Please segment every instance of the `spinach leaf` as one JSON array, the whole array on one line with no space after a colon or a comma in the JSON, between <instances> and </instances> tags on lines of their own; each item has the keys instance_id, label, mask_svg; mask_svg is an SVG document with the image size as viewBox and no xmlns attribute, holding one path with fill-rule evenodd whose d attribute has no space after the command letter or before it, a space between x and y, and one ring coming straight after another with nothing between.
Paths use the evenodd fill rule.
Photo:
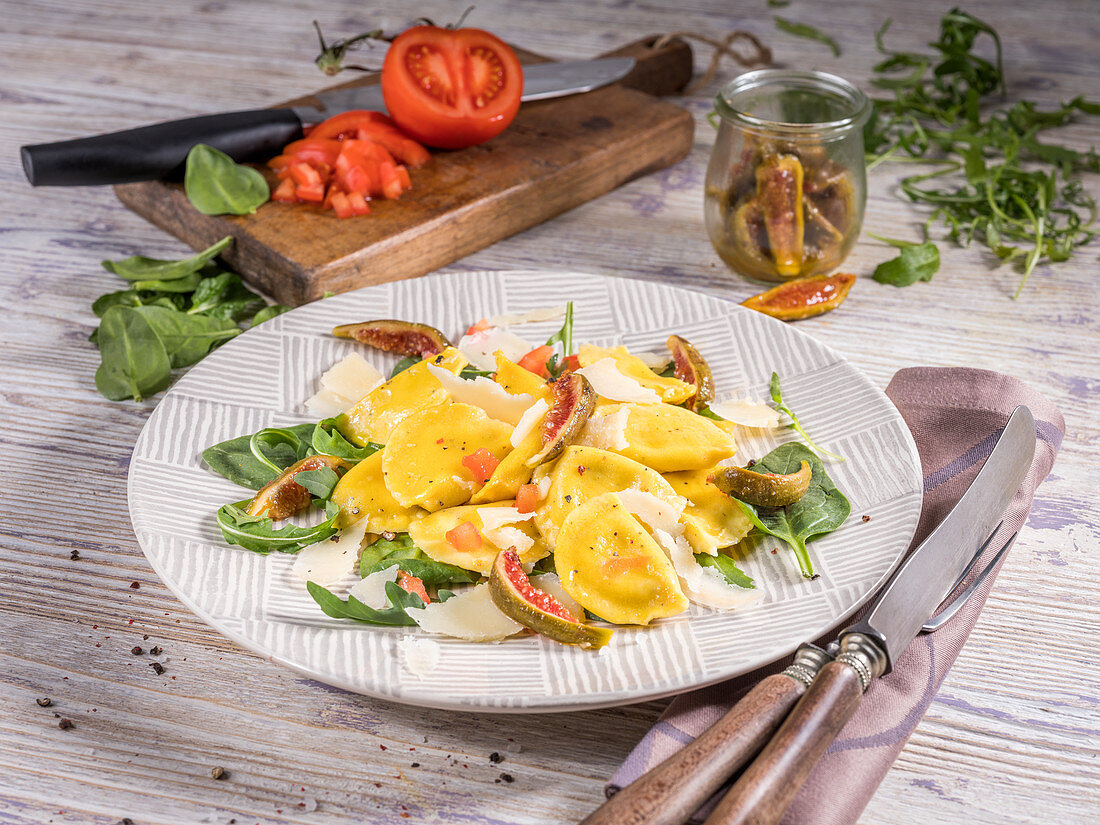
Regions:
<instances>
[{"instance_id":1,"label":"spinach leaf","mask_svg":"<svg viewBox=\"0 0 1100 825\"><path fill-rule=\"evenodd\" d=\"M251 447L253 435L243 435L211 446L202 453L202 458L208 467L236 484L254 490L258 490L275 479L285 469L299 460L299 450L290 438L274 444L269 444L264 452L264 462L257 458ZM297 439L297 444L308 443L316 426L310 422L287 428ZM272 465L280 469L273 470Z\"/></svg>"},{"instance_id":2,"label":"spinach leaf","mask_svg":"<svg viewBox=\"0 0 1100 825\"><path fill-rule=\"evenodd\" d=\"M346 439L337 428L336 418L329 418L318 423L310 437L311 448L317 453L335 456L349 461L358 462L377 452L383 446L373 443L369 443L362 447L353 444Z\"/></svg>"},{"instance_id":3,"label":"spinach leaf","mask_svg":"<svg viewBox=\"0 0 1100 825\"><path fill-rule=\"evenodd\" d=\"M193 272L178 278L170 279L150 279L133 281L132 285L134 289L145 291L157 291L171 293L189 293L196 289L202 279L201 273Z\"/></svg>"},{"instance_id":4,"label":"spinach leaf","mask_svg":"<svg viewBox=\"0 0 1100 825\"><path fill-rule=\"evenodd\" d=\"M97 317L102 318L108 309L114 306L136 307L145 305L146 301L143 297L143 293L133 289L127 289L106 294L99 297L92 305L92 310Z\"/></svg>"},{"instance_id":5,"label":"spinach leaf","mask_svg":"<svg viewBox=\"0 0 1100 825\"><path fill-rule=\"evenodd\" d=\"M425 556L421 558L392 558L384 559L365 571L361 569L363 577L379 570L394 566L422 580L427 588L437 588L443 584L466 583L476 583L480 577L479 573L453 565L436 561Z\"/></svg>"},{"instance_id":6,"label":"spinach leaf","mask_svg":"<svg viewBox=\"0 0 1100 825\"><path fill-rule=\"evenodd\" d=\"M173 368L190 366L200 360L216 346L240 334L240 330L234 323L203 315L194 315L161 306L149 305L136 307L132 310L145 318L163 345Z\"/></svg>"},{"instance_id":7,"label":"spinach leaf","mask_svg":"<svg viewBox=\"0 0 1100 825\"><path fill-rule=\"evenodd\" d=\"M872 276L877 282L902 287L921 281L930 281L933 275L938 271L940 264L939 250L934 243L930 241L920 244L885 238L872 234L872 236L901 250L897 257L879 264L874 271Z\"/></svg>"},{"instance_id":8,"label":"spinach leaf","mask_svg":"<svg viewBox=\"0 0 1100 825\"><path fill-rule=\"evenodd\" d=\"M835 57L840 57L841 49L833 39L812 26L788 20L775 15L774 20L778 29L793 35L821 42L830 48Z\"/></svg>"},{"instance_id":9,"label":"spinach leaf","mask_svg":"<svg viewBox=\"0 0 1100 825\"><path fill-rule=\"evenodd\" d=\"M249 504L249 500L224 505L217 511L216 520L226 542L265 555L273 551L288 553L296 553L304 547L326 539L337 532L335 522L340 509L330 501L325 504L325 519L317 524L303 528L289 523L276 529L273 519L261 516L251 516L243 509Z\"/></svg>"},{"instance_id":10,"label":"spinach leaf","mask_svg":"<svg viewBox=\"0 0 1100 825\"><path fill-rule=\"evenodd\" d=\"M754 580L741 570L731 558L719 552L715 557L707 554L696 554L695 558L702 567L716 567L730 585L747 589L755 589Z\"/></svg>"},{"instance_id":11,"label":"spinach leaf","mask_svg":"<svg viewBox=\"0 0 1100 825\"><path fill-rule=\"evenodd\" d=\"M422 359L417 356L404 356L396 363L390 375L391 379L400 373L420 362Z\"/></svg>"},{"instance_id":12,"label":"spinach leaf","mask_svg":"<svg viewBox=\"0 0 1100 825\"><path fill-rule=\"evenodd\" d=\"M191 305L187 311L192 314L205 313L212 311L225 302L234 298L247 297L258 300L257 296L245 287L239 276L232 272L213 269L209 274L203 272L204 276L195 289L191 299Z\"/></svg>"},{"instance_id":13,"label":"spinach leaf","mask_svg":"<svg viewBox=\"0 0 1100 825\"><path fill-rule=\"evenodd\" d=\"M412 626L417 623L407 615L407 609L422 609L425 605L419 596L407 593L394 582L386 582L385 590L390 606L381 610L371 608L350 595L346 601L314 582L307 582L307 590L326 615L339 619L349 619L372 625L395 626Z\"/></svg>"},{"instance_id":14,"label":"spinach leaf","mask_svg":"<svg viewBox=\"0 0 1100 825\"><path fill-rule=\"evenodd\" d=\"M252 318L250 324L250 328L258 325L262 323L286 312L290 311L291 307L278 304L273 304L261 308Z\"/></svg>"},{"instance_id":15,"label":"spinach leaf","mask_svg":"<svg viewBox=\"0 0 1100 825\"><path fill-rule=\"evenodd\" d=\"M361 550L359 562L361 575L366 575L365 571L375 569L380 562L389 559L398 559L419 558L423 557L423 553L413 542L408 533L401 533L396 535L394 539L379 539Z\"/></svg>"},{"instance_id":16,"label":"spinach leaf","mask_svg":"<svg viewBox=\"0 0 1100 825\"><path fill-rule=\"evenodd\" d=\"M334 488L338 482L340 477L335 471L327 467L322 467L312 470L300 470L293 476L294 482L305 488L314 498L327 502L331 497Z\"/></svg>"},{"instance_id":17,"label":"spinach leaf","mask_svg":"<svg viewBox=\"0 0 1100 825\"><path fill-rule=\"evenodd\" d=\"M840 461L846 460L841 456L823 449L812 440L791 409L783 402L781 393L780 380L777 374L773 371L770 382L770 394L779 411L785 414L790 418L792 423L788 426L798 432L811 448L817 452Z\"/></svg>"},{"instance_id":18,"label":"spinach leaf","mask_svg":"<svg viewBox=\"0 0 1100 825\"><path fill-rule=\"evenodd\" d=\"M138 401L165 388L171 380L171 363L164 345L146 318L133 307L114 306L106 310L96 338L102 360L95 376L96 389L110 400L132 399Z\"/></svg>"},{"instance_id":19,"label":"spinach leaf","mask_svg":"<svg viewBox=\"0 0 1100 825\"><path fill-rule=\"evenodd\" d=\"M794 550L803 576L810 579L814 576L812 563L806 546L809 541L835 530L843 524L850 512L850 504L828 476L819 457L804 445L794 442L781 445L753 465L754 471L784 474L796 472L804 461L808 461L813 471L809 487L802 498L792 504L776 508L756 507L734 499L758 530L787 542Z\"/></svg>"},{"instance_id":20,"label":"spinach leaf","mask_svg":"<svg viewBox=\"0 0 1100 825\"><path fill-rule=\"evenodd\" d=\"M270 199L270 190L262 174L254 168L238 164L226 154L205 144L196 144L187 155L184 185L188 199L199 212L206 215L234 214L241 215L254 213L258 207Z\"/></svg>"},{"instance_id":21,"label":"spinach leaf","mask_svg":"<svg viewBox=\"0 0 1100 825\"><path fill-rule=\"evenodd\" d=\"M119 261L103 261L102 264L105 269L129 281L169 281L183 278L199 271L232 243L234 236L228 236L204 250L189 258L178 260L165 260L148 258L143 256L135 256Z\"/></svg>"}]
</instances>

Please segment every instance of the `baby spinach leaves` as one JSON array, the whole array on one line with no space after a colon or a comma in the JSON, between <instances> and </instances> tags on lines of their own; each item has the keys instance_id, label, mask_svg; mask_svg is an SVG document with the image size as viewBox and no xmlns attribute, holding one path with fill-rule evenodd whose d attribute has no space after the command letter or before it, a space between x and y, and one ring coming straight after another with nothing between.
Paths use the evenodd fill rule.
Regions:
<instances>
[{"instance_id":1,"label":"baby spinach leaves","mask_svg":"<svg viewBox=\"0 0 1100 825\"><path fill-rule=\"evenodd\" d=\"M897 257L879 264L871 277L878 282L899 287L907 286L920 281L929 281L938 270L940 265L939 249L931 241L918 244L899 240L886 238L868 233L875 238L901 250Z\"/></svg>"},{"instance_id":2,"label":"baby spinach leaves","mask_svg":"<svg viewBox=\"0 0 1100 825\"><path fill-rule=\"evenodd\" d=\"M89 338L100 347L101 365L96 377L97 390L112 400L141 400L169 386L172 370L192 366L219 345L241 333L241 323L257 324L288 309L277 304L266 308L264 299L247 288L237 274L221 269L213 260L233 242L229 236L187 259L175 261L135 256L119 261L103 261L104 268L130 282L129 288L102 296L93 303L93 312L104 320Z\"/></svg>"},{"instance_id":3,"label":"baby spinach leaves","mask_svg":"<svg viewBox=\"0 0 1100 825\"><path fill-rule=\"evenodd\" d=\"M390 606L383 609L372 608L350 595L345 601L315 582L307 582L307 590L326 615L339 619L349 619L372 625L395 626L413 626L417 623L407 615L407 609L423 609L424 603L419 595L408 593L394 582L386 582L385 591Z\"/></svg>"},{"instance_id":4,"label":"baby spinach leaves","mask_svg":"<svg viewBox=\"0 0 1100 825\"><path fill-rule=\"evenodd\" d=\"M715 557L708 554L696 554L695 558L702 567L716 567L730 585L748 589L755 589L754 580L741 570L731 558L719 552Z\"/></svg>"},{"instance_id":5,"label":"baby spinach leaves","mask_svg":"<svg viewBox=\"0 0 1100 825\"><path fill-rule=\"evenodd\" d=\"M360 447L350 442L339 430L337 426L337 418L328 418L318 423L312 433L310 439L311 448L317 453L331 455L353 462L361 461L381 449L381 445L373 443Z\"/></svg>"},{"instance_id":6,"label":"baby spinach leaves","mask_svg":"<svg viewBox=\"0 0 1100 825\"><path fill-rule=\"evenodd\" d=\"M812 440L793 412L785 403L782 398L779 375L773 371L770 382L770 395L778 410L788 416L791 420L789 427L795 430L807 443L812 449L819 453L841 461L846 461L843 457L823 449ZM796 465L792 472L797 471L799 465Z\"/></svg>"},{"instance_id":7,"label":"baby spinach leaves","mask_svg":"<svg viewBox=\"0 0 1100 825\"><path fill-rule=\"evenodd\" d=\"M238 485L257 491L275 479L283 470L305 457L310 440L317 424L307 423L282 429L295 438L284 438L276 441L262 438L254 441L258 434L240 436L211 446L202 453L202 459L211 469Z\"/></svg>"},{"instance_id":8,"label":"baby spinach leaves","mask_svg":"<svg viewBox=\"0 0 1100 825\"><path fill-rule=\"evenodd\" d=\"M850 504L829 477L820 458L806 446L795 442L790 442L781 445L753 465L754 471L781 474L797 472L803 460L808 462L813 470L809 488L802 498L792 504L776 508L756 507L734 499L759 531L786 541L794 549L803 577L810 578L814 577L813 567L807 548L807 543L840 527L850 514Z\"/></svg>"},{"instance_id":9,"label":"baby spinach leaves","mask_svg":"<svg viewBox=\"0 0 1100 825\"><path fill-rule=\"evenodd\" d=\"M325 502L325 519L317 524L305 527L289 524L277 527L271 518L249 515L246 511L250 499L224 505L217 511L216 520L226 542L265 555L273 551L288 553L296 553L304 547L330 537L338 531L334 523L340 511L333 502Z\"/></svg>"},{"instance_id":10,"label":"baby spinach leaves","mask_svg":"<svg viewBox=\"0 0 1100 825\"><path fill-rule=\"evenodd\" d=\"M835 57L839 57L842 51L835 40L814 27L807 24L792 21L782 17L774 16L774 20L777 28L792 35L821 42L829 48Z\"/></svg>"},{"instance_id":11,"label":"baby spinach leaves","mask_svg":"<svg viewBox=\"0 0 1100 825\"><path fill-rule=\"evenodd\" d=\"M270 199L270 189L262 174L254 168L237 163L225 153L205 144L196 144L187 155L184 185L188 199L199 212L206 215L219 215L224 214L241 215L254 213L257 208Z\"/></svg>"},{"instance_id":12,"label":"baby spinach leaves","mask_svg":"<svg viewBox=\"0 0 1100 825\"><path fill-rule=\"evenodd\" d=\"M402 570L421 579L427 588L437 588L443 584L474 583L479 579L480 574L453 565L436 561L430 558L415 544L407 533L397 534L393 540L380 539L362 549L359 561L360 574L363 578L376 571L396 565Z\"/></svg>"}]
</instances>

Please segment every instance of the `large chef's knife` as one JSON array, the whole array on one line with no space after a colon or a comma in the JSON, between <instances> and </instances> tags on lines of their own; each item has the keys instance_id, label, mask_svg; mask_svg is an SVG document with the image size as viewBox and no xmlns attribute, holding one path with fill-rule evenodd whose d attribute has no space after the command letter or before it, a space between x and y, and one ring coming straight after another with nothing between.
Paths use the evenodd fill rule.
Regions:
<instances>
[{"instance_id":1,"label":"large chef's knife","mask_svg":"<svg viewBox=\"0 0 1100 825\"><path fill-rule=\"evenodd\" d=\"M887 673L936 608L951 592L975 558L975 548L987 545L1033 461L1036 440L1034 420L1028 408L1017 407L982 468L954 508L892 576L863 620L841 633L836 658L811 644L801 646L791 667L764 679L717 723L689 745L629 785L583 821L583 825L680 825L766 743L765 747L707 819L705 825L765 824L778 822L806 777L855 710L872 679Z\"/></svg>"},{"instance_id":2,"label":"large chef's knife","mask_svg":"<svg viewBox=\"0 0 1100 825\"><path fill-rule=\"evenodd\" d=\"M310 98L310 105L238 111L188 118L80 139L21 147L24 172L32 185L67 186L108 185L161 178L180 168L190 149L197 143L209 144L241 162L275 156L286 144L303 137L303 127L342 112L357 109L385 111L380 85L368 85L321 92ZM523 102L587 92L623 78L634 68L635 60L627 56L586 61L536 63L524 67Z\"/></svg>"}]
</instances>

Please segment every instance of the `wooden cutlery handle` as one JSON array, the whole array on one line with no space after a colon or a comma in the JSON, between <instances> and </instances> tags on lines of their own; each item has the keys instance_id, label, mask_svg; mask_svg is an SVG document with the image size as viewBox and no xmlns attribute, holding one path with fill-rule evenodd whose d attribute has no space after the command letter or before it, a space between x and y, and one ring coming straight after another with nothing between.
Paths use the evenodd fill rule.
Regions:
<instances>
[{"instance_id":1,"label":"wooden cutlery handle","mask_svg":"<svg viewBox=\"0 0 1100 825\"><path fill-rule=\"evenodd\" d=\"M661 41L661 37L654 35L631 43L609 52L601 54L599 58L633 57L636 61L635 67L617 83L623 86L639 90L658 97L673 95L683 90L692 79L694 67L693 53L689 44L682 39L673 38L656 49L655 45Z\"/></svg>"},{"instance_id":2,"label":"wooden cutlery handle","mask_svg":"<svg viewBox=\"0 0 1100 825\"><path fill-rule=\"evenodd\" d=\"M859 673L850 665L840 660L825 665L810 688L795 707L771 741L738 780L706 821L705 825L767 825L778 822L808 775L859 705L864 688Z\"/></svg>"},{"instance_id":3,"label":"wooden cutlery handle","mask_svg":"<svg viewBox=\"0 0 1100 825\"><path fill-rule=\"evenodd\" d=\"M681 825L734 773L762 747L806 689L802 681L779 672L761 681L713 726L693 742L619 792L584 820L580 825Z\"/></svg>"}]
</instances>

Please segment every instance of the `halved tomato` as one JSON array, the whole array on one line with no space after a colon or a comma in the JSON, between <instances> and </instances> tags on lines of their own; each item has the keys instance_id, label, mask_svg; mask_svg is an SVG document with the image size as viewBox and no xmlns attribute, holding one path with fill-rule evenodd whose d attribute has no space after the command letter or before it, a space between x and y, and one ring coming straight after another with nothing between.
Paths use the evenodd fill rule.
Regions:
<instances>
[{"instance_id":1,"label":"halved tomato","mask_svg":"<svg viewBox=\"0 0 1100 825\"><path fill-rule=\"evenodd\" d=\"M458 149L482 143L501 133L513 120L519 108L523 86L522 68L513 50L496 36L479 29L446 29L433 26L416 26L399 35L389 47L383 64L381 84L386 106L397 125L417 141L437 148Z\"/></svg>"},{"instance_id":2,"label":"halved tomato","mask_svg":"<svg viewBox=\"0 0 1100 825\"><path fill-rule=\"evenodd\" d=\"M393 125L393 121L383 113L369 110L349 110L326 120L314 127L307 136L308 140L342 139L346 137L355 137L359 128L368 123L377 122Z\"/></svg>"}]
</instances>

